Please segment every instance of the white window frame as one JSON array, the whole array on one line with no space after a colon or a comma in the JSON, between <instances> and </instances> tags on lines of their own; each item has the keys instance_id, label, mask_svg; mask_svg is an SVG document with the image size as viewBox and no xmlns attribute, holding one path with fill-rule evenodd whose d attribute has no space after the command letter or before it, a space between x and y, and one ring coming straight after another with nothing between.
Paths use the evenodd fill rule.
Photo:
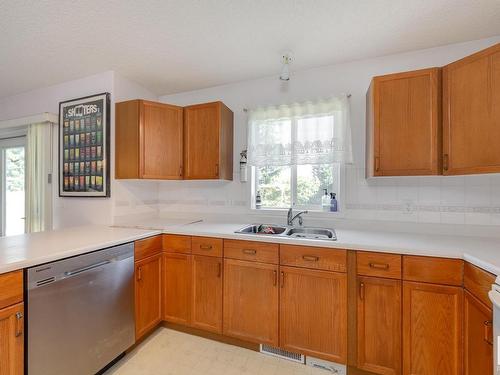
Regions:
<instances>
[{"instance_id":1,"label":"white window frame","mask_svg":"<svg viewBox=\"0 0 500 375\"><path fill-rule=\"evenodd\" d=\"M317 206L296 205L297 197L297 164L293 165L290 165L291 183L290 189L291 197L291 205L293 208L309 210L315 212L321 212L322 209L321 205ZM334 180L337 179L338 183L333 185L333 189L338 191L333 191L337 197L342 196L344 177L344 167L340 163L333 163L331 167L332 169ZM256 209L255 200L257 194L258 188L257 167L252 166L251 171L251 179L252 183L251 196L251 209ZM294 144L297 139L298 119L293 117L291 120L291 144ZM259 210L270 210L274 211L288 209L285 207L263 207ZM343 212L343 205L338 204L338 212L334 212L331 214L335 214L339 212ZM335 164L337 164L337 168L335 168ZM337 169L337 173L334 172Z\"/></svg>"},{"instance_id":2,"label":"white window frame","mask_svg":"<svg viewBox=\"0 0 500 375\"><path fill-rule=\"evenodd\" d=\"M6 172L6 149L16 147L24 147L25 151L25 163L26 161L26 138L25 134L20 136L16 136L5 138L0 139L0 174L1 196L0 205L1 203L0 211L1 211L0 215L1 220L0 231L0 236L6 236ZM27 181L26 170L26 163L25 166L25 193L26 191L26 185ZM26 194L25 197L25 211L24 220L26 217ZM25 219L24 231L26 234L26 221Z\"/></svg>"}]
</instances>

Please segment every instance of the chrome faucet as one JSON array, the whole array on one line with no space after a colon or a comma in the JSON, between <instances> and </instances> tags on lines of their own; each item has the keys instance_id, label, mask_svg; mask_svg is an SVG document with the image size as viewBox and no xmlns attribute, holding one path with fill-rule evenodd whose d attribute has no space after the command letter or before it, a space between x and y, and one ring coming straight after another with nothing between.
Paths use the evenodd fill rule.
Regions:
<instances>
[{"instance_id":1,"label":"chrome faucet","mask_svg":"<svg viewBox=\"0 0 500 375\"><path fill-rule=\"evenodd\" d=\"M307 210L298 212L297 214L293 215L293 209L290 207L287 214L287 225L289 226L293 226L293 224L294 220L298 218L299 221L299 225L302 226L303 224L303 219L301 215L303 214L307 214L308 212Z\"/></svg>"}]
</instances>

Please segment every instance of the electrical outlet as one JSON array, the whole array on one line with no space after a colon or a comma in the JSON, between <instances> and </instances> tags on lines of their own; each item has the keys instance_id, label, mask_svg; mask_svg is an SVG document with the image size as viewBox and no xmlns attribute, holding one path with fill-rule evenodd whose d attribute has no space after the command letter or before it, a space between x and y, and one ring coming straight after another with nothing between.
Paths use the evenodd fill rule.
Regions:
<instances>
[{"instance_id":1,"label":"electrical outlet","mask_svg":"<svg viewBox=\"0 0 500 375\"><path fill-rule=\"evenodd\" d=\"M408 214L414 213L413 212L415 207L414 206L413 201L409 200L405 200L404 202L403 200L403 213Z\"/></svg>"}]
</instances>

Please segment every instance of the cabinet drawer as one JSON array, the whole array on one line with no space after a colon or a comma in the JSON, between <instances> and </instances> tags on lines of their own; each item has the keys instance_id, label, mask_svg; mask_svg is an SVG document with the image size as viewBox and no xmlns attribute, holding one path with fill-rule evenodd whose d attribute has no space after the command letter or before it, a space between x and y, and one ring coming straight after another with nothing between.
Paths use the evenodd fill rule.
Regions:
<instances>
[{"instance_id":1,"label":"cabinet drawer","mask_svg":"<svg viewBox=\"0 0 500 375\"><path fill-rule=\"evenodd\" d=\"M464 270L464 287L472 294L482 302L492 309L492 303L488 296L488 292L491 290L491 286L495 281L495 276L465 261Z\"/></svg>"},{"instance_id":2,"label":"cabinet drawer","mask_svg":"<svg viewBox=\"0 0 500 375\"><path fill-rule=\"evenodd\" d=\"M401 255L370 252L357 251L357 274L362 275L397 279L401 279Z\"/></svg>"},{"instance_id":3,"label":"cabinet drawer","mask_svg":"<svg viewBox=\"0 0 500 375\"><path fill-rule=\"evenodd\" d=\"M277 244L265 243L252 241L232 240L224 240L224 257L228 258L253 261L276 264L279 264L279 245Z\"/></svg>"},{"instance_id":4,"label":"cabinet drawer","mask_svg":"<svg viewBox=\"0 0 500 375\"><path fill-rule=\"evenodd\" d=\"M462 286L463 282L463 268L464 262L458 259L438 258L434 257L414 256L403 256L403 276L404 280L425 282L439 284Z\"/></svg>"},{"instance_id":5,"label":"cabinet drawer","mask_svg":"<svg viewBox=\"0 0 500 375\"><path fill-rule=\"evenodd\" d=\"M144 239L135 241L135 262L157 254L162 252L162 235L151 237Z\"/></svg>"},{"instance_id":6,"label":"cabinet drawer","mask_svg":"<svg viewBox=\"0 0 500 375\"><path fill-rule=\"evenodd\" d=\"M201 255L218 257L222 257L223 240L218 238L204 237L192 237L192 241L191 245L193 254Z\"/></svg>"},{"instance_id":7,"label":"cabinet drawer","mask_svg":"<svg viewBox=\"0 0 500 375\"><path fill-rule=\"evenodd\" d=\"M23 270L2 274L0 276L0 308L15 304L23 301Z\"/></svg>"},{"instance_id":8,"label":"cabinet drawer","mask_svg":"<svg viewBox=\"0 0 500 375\"><path fill-rule=\"evenodd\" d=\"M176 253L191 253L191 236L177 235L163 234L163 249L165 252Z\"/></svg>"},{"instance_id":9,"label":"cabinet drawer","mask_svg":"<svg viewBox=\"0 0 500 375\"><path fill-rule=\"evenodd\" d=\"M318 269L329 271L346 272L346 265L347 251L340 249L323 248L292 245L280 245L280 263L281 265Z\"/></svg>"}]
</instances>

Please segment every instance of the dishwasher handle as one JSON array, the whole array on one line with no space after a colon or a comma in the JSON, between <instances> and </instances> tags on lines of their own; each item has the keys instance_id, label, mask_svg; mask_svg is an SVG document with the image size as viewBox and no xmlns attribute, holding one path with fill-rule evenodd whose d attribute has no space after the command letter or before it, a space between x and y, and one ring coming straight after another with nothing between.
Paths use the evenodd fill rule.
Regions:
<instances>
[{"instance_id":1,"label":"dishwasher handle","mask_svg":"<svg viewBox=\"0 0 500 375\"><path fill-rule=\"evenodd\" d=\"M70 276L74 276L93 269L98 268L100 267L111 263L112 259L110 259L99 262L83 267L75 269L70 271L64 272L64 275L68 277Z\"/></svg>"}]
</instances>

